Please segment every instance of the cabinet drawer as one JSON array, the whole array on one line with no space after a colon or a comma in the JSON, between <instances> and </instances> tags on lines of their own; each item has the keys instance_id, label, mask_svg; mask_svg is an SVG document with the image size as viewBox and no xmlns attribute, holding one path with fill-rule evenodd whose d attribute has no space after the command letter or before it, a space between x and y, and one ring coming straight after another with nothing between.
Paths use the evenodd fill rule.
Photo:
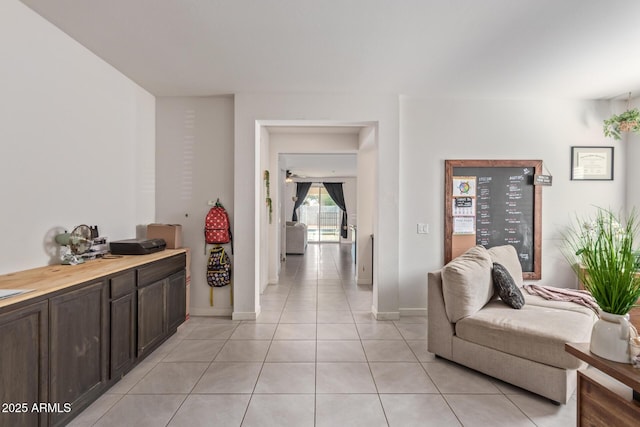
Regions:
<instances>
[{"instance_id":1,"label":"cabinet drawer","mask_svg":"<svg viewBox=\"0 0 640 427\"><path fill-rule=\"evenodd\" d=\"M134 291L136 283L135 280L135 272L133 269L122 274L115 276L110 279L110 295L113 300L119 297L130 293Z\"/></svg>"},{"instance_id":2,"label":"cabinet drawer","mask_svg":"<svg viewBox=\"0 0 640 427\"><path fill-rule=\"evenodd\" d=\"M165 278L174 273L184 269L186 265L186 254L181 254L176 256L155 262L150 265L141 267L137 269L138 279L138 287L143 287Z\"/></svg>"}]
</instances>

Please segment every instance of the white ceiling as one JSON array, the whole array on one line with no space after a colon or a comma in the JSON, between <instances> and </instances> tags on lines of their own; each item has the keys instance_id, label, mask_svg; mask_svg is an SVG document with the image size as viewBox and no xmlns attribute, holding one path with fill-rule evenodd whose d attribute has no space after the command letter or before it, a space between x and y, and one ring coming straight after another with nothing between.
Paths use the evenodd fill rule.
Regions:
<instances>
[{"instance_id":1,"label":"white ceiling","mask_svg":"<svg viewBox=\"0 0 640 427\"><path fill-rule=\"evenodd\" d=\"M611 98L640 90L640 24L640 0L247 0L21 0L26 4L155 95L199 96L253 91L387 93L432 97L544 97L590 99Z\"/></svg>"}]
</instances>

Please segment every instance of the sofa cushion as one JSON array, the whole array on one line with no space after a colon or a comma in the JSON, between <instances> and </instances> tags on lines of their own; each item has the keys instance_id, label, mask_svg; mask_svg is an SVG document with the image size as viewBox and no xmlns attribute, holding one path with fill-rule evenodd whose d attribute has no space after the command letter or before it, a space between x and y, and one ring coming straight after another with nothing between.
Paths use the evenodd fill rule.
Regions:
<instances>
[{"instance_id":1,"label":"sofa cushion","mask_svg":"<svg viewBox=\"0 0 640 427\"><path fill-rule=\"evenodd\" d=\"M498 263L504 266L510 274L519 288L524 284L522 274L522 268L516 249L511 245L504 245L500 246L496 246L488 249L488 253L493 263Z\"/></svg>"},{"instance_id":2,"label":"sofa cushion","mask_svg":"<svg viewBox=\"0 0 640 427\"><path fill-rule=\"evenodd\" d=\"M481 246L475 246L453 260L442 268L443 295L445 303L445 307L448 318L453 323L480 310L492 297L494 292L491 274L492 262L486 249Z\"/></svg>"},{"instance_id":3,"label":"sofa cushion","mask_svg":"<svg viewBox=\"0 0 640 427\"><path fill-rule=\"evenodd\" d=\"M500 301L492 301L478 312L459 321L456 325L456 334L459 338L515 356L564 369L578 369L584 364L563 350L566 342L589 342L594 318L589 313L526 304L521 310L513 310Z\"/></svg>"},{"instance_id":4,"label":"sofa cushion","mask_svg":"<svg viewBox=\"0 0 640 427\"><path fill-rule=\"evenodd\" d=\"M514 309L521 309L525 302L522 292L515 283L514 280L507 270L502 264L494 262L493 264L492 277L494 286L497 293L502 301Z\"/></svg>"}]
</instances>

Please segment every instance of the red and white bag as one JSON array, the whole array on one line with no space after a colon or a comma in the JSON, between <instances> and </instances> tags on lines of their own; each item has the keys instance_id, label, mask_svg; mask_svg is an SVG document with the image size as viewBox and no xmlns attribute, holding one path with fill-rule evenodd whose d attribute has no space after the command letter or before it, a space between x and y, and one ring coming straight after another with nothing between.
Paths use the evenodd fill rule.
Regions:
<instances>
[{"instance_id":1,"label":"red and white bag","mask_svg":"<svg viewBox=\"0 0 640 427\"><path fill-rule=\"evenodd\" d=\"M222 244L231 243L232 254L233 252L232 234L231 231L229 218L225 209L219 201L211 208L206 216L205 221L204 236L205 234L205 244Z\"/></svg>"}]
</instances>

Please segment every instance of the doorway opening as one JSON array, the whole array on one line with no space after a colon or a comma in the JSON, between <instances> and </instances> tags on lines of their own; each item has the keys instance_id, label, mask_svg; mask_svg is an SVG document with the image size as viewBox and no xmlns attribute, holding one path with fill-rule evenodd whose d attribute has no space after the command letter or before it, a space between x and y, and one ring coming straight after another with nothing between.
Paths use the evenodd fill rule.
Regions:
<instances>
[{"instance_id":1,"label":"doorway opening","mask_svg":"<svg viewBox=\"0 0 640 427\"><path fill-rule=\"evenodd\" d=\"M337 243L340 241L341 219L342 212L331 197L324 186L319 183L313 183L300 209L300 221L307 225L307 241L310 243Z\"/></svg>"},{"instance_id":2,"label":"doorway opening","mask_svg":"<svg viewBox=\"0 0 640 427\"><path fill-rule=\"evenodd\" d=\"M291 280L292 269L297 262L304 264L305 270L301 272L320 280L342 280L341 274L317 269L337 263L346 270L354 284L375 287L372 274L373 248L369 241L375 227L377 180L377 122L339 123L316 123L297 121L256 121L256 208L256 232L255 236L256 254L256 305L265 309L269 304L261 298L269 284L278 285ZM307 254L300 257L286 255L287 230L293 226L294 221L305 224L312 230L306 241L334 244L307 244ZM327 196L335 191L325 183L344 184L344 203L339 196L334 196L348 214L344 225L342 213L336 203ZM315 219L310 211L302 214L299 197L304 202L309 194L316 197L308 200L304 207L315 205ZM318 183L312 190L308 185L304 196L296 190L299 183ZM333 251L348 251L349 257L333 257ZM376 305L376 300L369 297L366 310ZM295 220L292 214L295 206ZM354 242L356 237L362 242ZM357 245L357 253L352 249Z\"/></svg>"}]
</instances>

